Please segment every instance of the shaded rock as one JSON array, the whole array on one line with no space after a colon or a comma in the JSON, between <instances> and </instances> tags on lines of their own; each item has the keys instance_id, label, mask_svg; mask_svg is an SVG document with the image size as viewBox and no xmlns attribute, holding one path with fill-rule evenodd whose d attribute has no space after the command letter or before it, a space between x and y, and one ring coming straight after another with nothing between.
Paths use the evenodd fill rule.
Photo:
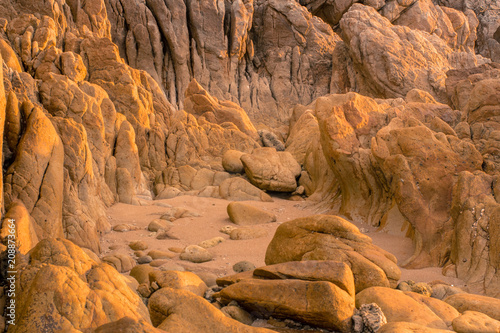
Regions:
<instances>
[{"instance_id":1,"label":"shaded rock","mask_svg":"<svg viewBox=\"0 0 500 333\"><path fill-rule=\"evenodd\" d=\"M250 325L253 323L254 319L252 315L240 307L236 305L229 305L222 308L221 307L221 312L227 316L240 322L246 325Z\"/></svg>"},{"instance_id":2,"label":"shaded rock","mask_svg":"<svg viewBox=\"0 0 500 333\"><path fill-rule=\"evenodd\" d=\"M196 263L200 263L212 260L213 256L210 252L203 248L199 246L195 245L191 245L187 247L186 247L180 255L180 259L190 261Z\"/></svg>"},{"instance_id":3,"label":"shaded rock","mask_svg":"<svg viewBox=\"0 0 500 333\"><path fill-rule=\"evenodd\" d=\"M150 283L156 282L160 288L167 288L180 289L188 291L194 293L195 295L202 296L204 295L207 289L207 285L195 274L191 272L177 271L170 270L168 271L152 271L149 275L149 279Z\"/></svg>"},{"instance_id":4,"label":"shaded rock","mask_svg":"<svg viewBox=\"0 0 500 333\"><path fill-rule=\"evenodd\" d=\"M356 295L356 306L358 307L364 304L376 303L382 310L386 318L388 323L395 322L406 321L426 326L430 328L434 328L446 330L447 326L445 322L429 308L410 297L403 294L403 292L388 288L380 287L372 287L362 291Z\"/></svg>"},{"instance_id":5,"label":"shaded rock","mask_svg":"<svg viewBox=\"0 0 500 333\"><path fill-rule=\"evenodd\" d=\"M231 202L227 207L227 212L231 221L238 225L246 225L261 224L268 223L276 221L276 216L273 214L250 205L245 204L237 202Z\"/></svg>"},{"instance_id":6,"label":"shaded rock","mask_svg":"<svg viewBox=\"0 0 500 333\"><path fill-rule=\"evenodd\" d=\"M236 201L253 200L257 201L272 202L272 198L267 194L244 179L239 177L235 177L224 180L219 187L219 191L220 197L227 200Z\"/></svg>"},{"instance_id":7,"label":"shaded rock","mask_svg":"<svg viewBox=\"0 0 500 333\"><path fill-rule=\"evenodd\" d=\"M265 317L288 318L330 329L349 331L351 326L351 318L354 308L353 298L336 286L328 282L312 282L296 280L244 280L224 288L220 293L222 300L235 300L241 306L251 312L256 312Z\"/></svg>"},{"instance_id":8,"label":"shaded rock","mask_svg":"<svg viewBox=\"0 0 500 333\"><path fill-rule=\"evenodd\" d=\"M206 300L187 291L168 288L163 288L153 294L149 300L148 307L151 314L152 323L159 328L168 332L191 333L204 333L208 332L221 333L272 333L266 329L247 326L227 317L221 312Z\"/></svg>"},{"instance_id":9,"label":"shaded rock","mask_svg":"<svg viewBox=\"0 0 500 333\"><path fill-rule=\"evenodd\" d=\"M431 297L443 300L448 297L459 293L463 293L465 292L461 289L457 287L446 284L440 283L436 284L432 284L432 293Z\"/></svg>"},{"instance_id":10,"label":"shaded rock","mask_svg":"<svg viewBox=\"0 0 500 333\"><path fill-rule=\"evenodd\" d=\"M268 265L290 261L313 260L332 260L344 262L350 266L354 277L356 293L371 286L395 286L400 277L400 271L396 264L396 259L390 254L372 244L369 237L359 232L358 228L340 217L328 215L316 215L308 217L301 218L286 222L280 225L268 247L265 260Z\"/></svg>"},{"instance_id":11,"label":"shaded rock","mask_svg":"<svg viewBox=\"0 0 500 333\"><path fill-rule=\"evenodd\" d=\"M149 273L154 271L155 269L149 265L145 264L141 264L143 265L137 265L132 268L130 272L130 276L134 277L137 281L140 284L147 283L149 286Z\"/></svg>"},{"instance_id":12,"label":"shaded rock","mask_svg":"<svg viewBox=\"0 0 500 333\"><path fill-rule=\"evenodd\" d=\"M233 267L232 267L234 272L239 273L250 271L254 271L255 269L255 265L252 263L248 261L240 261L233 265Z\"/></svg>"},{"instance_id":13,"label":"shaded rock","mask_svg":"<svg viewBox=\"0 0 500 333\"><path fill-rule=\"evenodd\" d=\"M233 150L229 150L224 153L224 154L222 158L222 165L225 171L233 173L243 173L244 169L243 165L240 159L241 157L244 153L239 151Z\"/></svg>"},{"instance_id":14,"label":"shaded rock","mask_svg":"<svg viewBox=\"0 0 500 333\"><path fill-rule=\"evenodd\" d=\"M218 286L223 287L245 280L250 280L254 279L253 271L245 271L243 272L231 275L218 278L216 282Z\"/></svg>"},{"instance_id":15,"label":"shaded rock","mask_svg":"<svg viewBox=\"0 0 500 333\"><path fill-rule=\"evenodd\" d=\"M500 332L500 321L493 319L485 314L480 312L472 311L465 311L462 315L458 317L453 320L453 328L455 332L462 333L498 332Z\"/></svg>"},{"instance_id":16,"label":"shaded rock","mask_svg":"<svg viewBox=\"0 0 500 333\"><path fill-rule=\"evenodd\" d=\"M416 283L411 280L407 280L409 281L403 281L398 284L397 289L404 291L409 291L421 294L428 297L432 295L433 291L431 287L426 283L420 282Z\"/></svg>"},{"instance_id":17,"label":"shaded rock","mask_svg":"<svg viewBox=\"0 0 500 333\"><path fill-rule=\"evenodd\" d=\"M151 256L147 255L148 256L142 256L137 259L138 264L145 264L149 263L154 260L153 259Z\"/></svg>"},{"instance_id":18,"label":"shaded rock","mask_svg":"<svg viewBox=\"0 0 500 333\"><path fill-rule=\"evenodd\" d=\"M14 240L16 247L20 253L27 254L38 242L38 237L35 230L35 222L21 202L15 202L9 208L2 222L2 227L0 231L0 237L1 243L7 246L11 243L9 240ZM14 229L14 233L10 232Z\"/></svg>"},{"instance_id":19,"label":"shaded rock","mask_svg":"<svg viewBox=\"0 0 500 333\"><path fill-rule=\"evenodd\" d=\"M275 133L265 130L259 130L258 133L262 141L264 147L268 147L276 149L276 151L280 152L285 150L285 146L284 144L278 137Z\"/></svg>"},{"instance_id":20,"label":"shaded rock","mask_svg":"<svg viewBox=\"0 0 500 333\"><path fill-rule=\"evenodd\" d=\"M460 313L464 313L466 311L474 311L483 313L496 320L500 320L500 300L496 298L489 297L480 295L462 293L453 295L445 299L444 301L452 306L457 309Z\"/></svg>"},{"instance_id":21,"label":"shaded rock","mask_svg":"<svg viewBox=\"0 0 500 333\"><path fill-rule=\"evenodd\" d=\"M150 323L142 319L138 320L133 319L129 317L124 317L116 321L106 324L100 326L93 331L93 333L112 333L116 332L131 333L163 333L164 331L153 327Z\"/></svg>"},{"instance_id":22,"label":"shaded rock","mask_svg":"<svg viewBox=\"0 0 500 333\"><path fill-rule=\"evenodd\" d=\"M246 175L254 185L263 190L268 190L282 192L293 192L297 187L296 179L300 174L301 168L290 153L284 152L278 152L273 148L259 148L253 150L252 154L246 154L240 157L244 166Z\"/></svg>"}]
</instances>

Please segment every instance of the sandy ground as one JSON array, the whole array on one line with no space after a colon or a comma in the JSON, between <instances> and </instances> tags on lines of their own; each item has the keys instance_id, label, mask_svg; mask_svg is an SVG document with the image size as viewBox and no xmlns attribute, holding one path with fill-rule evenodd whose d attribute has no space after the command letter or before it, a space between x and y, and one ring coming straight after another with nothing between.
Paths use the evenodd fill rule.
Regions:
<instances>
[{"instance_id":1,"label":"sandy ground","mask_svg":"<svg viewBox=\"0 0 500 333\"><path fill-rule=\"evenodd\" d=\"M261 225L269 231L266 237L249 240L230 240L228 235L224 234L219 231L224 226L234 224L229 220L226 209L229 201L220 199L196 197L192 196L180 196L172 199L152 201L152 205L144 206L135 206L124 204L117 204L111 207L107 212L112 226L123 223L138 226L140 230L125 232L117 232L113 231L103 236L101 240L103 255L115 252L126 253L134 256L134 252L127 246L131 242L137 240L144 240L150 247L145 251L154 250L168 251L170 247L183 247L201 242L216 237L223 237L225 241L214 247L209 249L214 255L214 260L208 262L197 264L181 260L177 256L170 260L190 271L213 273L219 277L234 274L232 266L239 261L249 261L257 267L265 265L264 261L266 249L273 236L276 229L281 223L297 218L315 214L312 206L306 202L291 201L278 198L274 198L274 202L262 202L250 201L246 203L273 213L277 216L277 222ZM412 240L404 237L404 232L395 227L389 228L385 231L377 232L375 228L360 224L356 224L360 229L373 239L374 244L394 254L397 258L399 263L403 262L411 256L413 252ZM147 227L150 222L166 212L167 208L157 205L162 203L177 207L185 208L200 213L200 217L181 218L174 221L174 226L169 232L179 240L171 239L159 240L155 238L156 234L148 231ZM441 274L441 268L427 268L416 270L402 269L402 280L410 279L419 282L430 282L436 280L441 280L459 287L464 287L463 281L454 278L446 277ZM108 248L113 245L114 251Z\"/></svg>"}]
</instances>

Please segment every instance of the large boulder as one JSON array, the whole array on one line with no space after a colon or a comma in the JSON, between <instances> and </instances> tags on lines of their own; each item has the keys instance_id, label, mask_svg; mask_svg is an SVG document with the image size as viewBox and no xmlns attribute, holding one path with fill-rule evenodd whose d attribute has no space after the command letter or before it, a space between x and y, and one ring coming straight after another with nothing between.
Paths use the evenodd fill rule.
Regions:
<instances>
[{"instance_id":1,"label":"large boulder","mask_svg":"<svg viewBox=\"0 0 500 333\"><path fill-rule=\"evenodd\" d=\"M483 313L496 320L500 320L500 299L496 298L479 295L462 293L463 294L457 294L447 297L444 301L454 307L460 312L462 313L466 311L475 311Z\"/></svg>"},{"instance_id":2,"label":"large boulder","mask_svg":"<svg viewBox=\"0 0 500 333\"><path fill-rule=\"evenodd\" d=\"M282 192L293 192L297 187L296 179L300 174L301 170L300 166L290 153L286 152L278 152L273 148L266 147L254 149L251 154L245 154L241 156L241 160L245 169L245 173L253 184L262 190L266 190Z\"/></svg>"},{"instance_id":3,"label":"large boulder","mask_svg":"<svg viewBox=\"0 0 500 333\"><path fill-rule=\"evenodd\" d=\"M346 291L329 282L323 281L305 281L293 280L244 280L223 289L220 293L223 302L233 300L249 311L254 312L266 317L290 318L325 328L343 331L349 331L351 326L351 318L354 308L354 300Z\"/></svg>"},{"instance_id":4,"label":"large boulder","mask_svg":"<svg viewBox=\"0 0 500 333\"><path fill-rule=\"evenodd\" d=\"M300 218L281 224L278 228L266 251L266 264L269 265L291 261L312 260L334 260L343 262L349 265L354 275L355 286L356 292L374 286L395 287L401 274L394 256L372 244L371 239L367 236L359 232L357 227L340 217L329 215L316 215Z\"/></svg>"}]
</instances>

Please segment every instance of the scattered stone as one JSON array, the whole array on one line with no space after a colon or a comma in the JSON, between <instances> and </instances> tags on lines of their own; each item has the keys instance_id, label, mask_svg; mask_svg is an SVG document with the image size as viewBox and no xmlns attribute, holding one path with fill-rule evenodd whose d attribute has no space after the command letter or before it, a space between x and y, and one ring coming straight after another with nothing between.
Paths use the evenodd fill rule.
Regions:
<instances>
[{"instance_id":1,"label":"scattered stone","mask_svg":"<svg viewBox=\"0 0 500 333\"><path fill-rule=\"evenodd\" d=\"M227 212L231 221L238 225L248 225L261 224L268 223L276 221L276 216L273 214L252 206L243 203L237 202L231 202L227 207Z\"/></svg>"},{"instance_id":2,"label":"scattered stone","mask_svg":"<svg viewBox=\"0 0 500 333\"><path fill-rule=\"evenodd\" d=\"M204 248L201 247L197 245L191 245L186 247L180 255L180 259L183 260L190 261L194 263L200 263L209 261L213 259L213 255L208 251Z\"/></svg>"},{"instance_id":3,"label":"scattered stone","mask_svg":"<svg viewBox=\"0 0 500 333\"><path fill-rule=\"evenodd\" d=\"M214 237L214 238L207 240L204 241L199 244L198 245L203 248L207 249L215 246L219 244L224 241L224 238L222 237Z\"/></svg>"},{"instance_id":4,"label":"scattered stone","mask_svg":"<svg viewBox=\"0 0 500 333\"><path fill-rule=\"evenodd\" d=\"M237 263L232 266L234 272L239 273L250 271L252 271L256 268L254 264L248 261L241 261Z\"/></svg>"},{"instance_id":5,"label":"scattered stone","mask_svg":"<svg viewBox=\"0 0 500 333\"><path fill-rule=\"evenodd\" d=\"M264 147L270 147L276 149L276 151L280 152L285 150L285 145L278 137L275 133L265 130L259 130L258 133L262 141Z\"/></svg>"},{"instance_id":6,"label":"scattered stone","mask_svg":"<svg viewBox=\"0 0 500 333\"><path fill-rule=\"evenodd\" d=\"M173 225L174 224L164 219L156 219L152 221L151 221L148 226L148 230L152 232L158 232L159 230L163 230L168 231Z\"/></svg>"},{"instance_id":7,"label":"scattered stone","mask_svg":"<svg viewBox=\"0 0 500 333\"><path fill-rule=\"evenodd\" d=\"M157 232L156 239L162 240L165 239L171 239L178 240L179 238L174 235L169 231L168 231L161 229Z\"/></svg>"},{"instance_id":8,"label":"scattered stone","mask_svg":"<svg viewBox=\"0 0 500 333\"><path fill-rule=\"evenodd\" d=\"M460 293L464 293L464 291L458 287L443 283L438 283L436 284L432 284L432 293L431 297L443 300L450 296Z\"/></svg>"},{"instance_id":9,"label":"scattered stone","mask_svg":"<svg viewBox=\"0 0 500 333\"><path fill-rule=\"evenodd\" d=\"M157 250L152 250L148 252L148 256L155 260L158 259L170 259L176 256L174 255L176 254L169 252Z\"/></svg>"},{"instance_id":10,"label":"scattered stone","mask_svg":"<svg viewBox=\"0 0 500 333\"><path fill-rule=\"evenodd\" d=\"M130 243L129 242L129 246L132 250L139 251L145 250L149 247L148 246L144 241L138 240L140 241L134 241Z\"/></svg>"},{"instance_id":11,"label":"scattered stone","mask_svg":"<svg viewBox=\"0 0 500 333\"><path fill-rule=\"evenodd\" d=\"M243 228L238 228L231 231L230 235L230 239L233 240L246 240L259 238L268 236L268 230L262 228L242 227Z\"/></svg>"},{"instance_id":12,"label":"scattered stone","mask_svg":"<svg viewBox=\"0 0 500 333\"><path fill-rule=\"evenodd\" d=\"M117 249L121 248L121 245L117 244L112 244L114 245L110 245L108 248L113 251L117 250Z\"/></svg>"},{"instance_id":13,"label":"scattered stone","mask_svg":"<svg viewBox=\"0 0 500 333\"><path fill-rule=\"evenodd\" d=\"M118 224L113 227L113 231L120 232L126 232L130 231L139 230L140 228L136 226L128 224Z\"/></svg>"},{"instance_id":14,"label":"scattered stone","mask_svg":"<svg viewBox=\"0 0 500 333\"><path fill-rule=\"evenodd\" d=\"M153 261L153 258L151 256L147 255L148 256L142 256L138 258L137 262L140 264L145 264L149 263Z\"/></svg>"},{"instance_id":15,"label":"scattered stone","mask_svg":"<svg viewBox=\"0 0 500 333\"><path fill-rule=\"evenodd\" d=\"M227 225L223 227L219 230L222 233L230 235L233 230L237 229L239 228L233 225Z\"/></svg>"}]
</instances>

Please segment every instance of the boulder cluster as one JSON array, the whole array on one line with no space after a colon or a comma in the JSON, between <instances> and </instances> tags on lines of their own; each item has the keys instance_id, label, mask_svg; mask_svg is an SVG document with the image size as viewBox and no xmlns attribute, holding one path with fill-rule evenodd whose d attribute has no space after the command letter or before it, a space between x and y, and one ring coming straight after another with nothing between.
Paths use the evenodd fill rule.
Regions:
<instances>
[{"instance_id":1,"label":"boulder cluster","mask_svg":"<svg viewBox=\"0 0 500 333\"><path fill-rule=\"evenodd\" d=\"M280 331L302 329L350 332L500 332L500 6L493 0L91 0L58 0L46 1L0 0L0 158L3 172L0 181L0 253L6 258L11 222L15 224L17 324L8 326L8 332L272 332L270 328L258 327L256 318L265 318ZM130 244L140 259L104 254L100 240L103 233L131 231L135 226L125 224L111 225L106 209L117 203L144 206L158 200L185 195L229 200L228 216L239 227L225 230L233 240L262 237L266 232L249 226L277 221L276 216L238 201L272 201L275 194L294 200L306 201L322 214L281 223L267 249L264 267L241 266L237 275L217 279L217 287L190 272L157 269L173 252L151 250L141 242ZM399 266L394 255L372 244L372 240L350 222L403 230L413 240L414 254ZM441 283L429 286L411 282L400 283L400 267L420 268L442 266L444 275L464 280L470 295ZM168 206L168 212L149 226L158 239L174 238L168 231L173 221L196 213ZM215 238L177 250L183 260L200 263L213 259L208 249L222 241ZM1 279L7 277L2 263Z\"/></svg>"}]
</instances>

